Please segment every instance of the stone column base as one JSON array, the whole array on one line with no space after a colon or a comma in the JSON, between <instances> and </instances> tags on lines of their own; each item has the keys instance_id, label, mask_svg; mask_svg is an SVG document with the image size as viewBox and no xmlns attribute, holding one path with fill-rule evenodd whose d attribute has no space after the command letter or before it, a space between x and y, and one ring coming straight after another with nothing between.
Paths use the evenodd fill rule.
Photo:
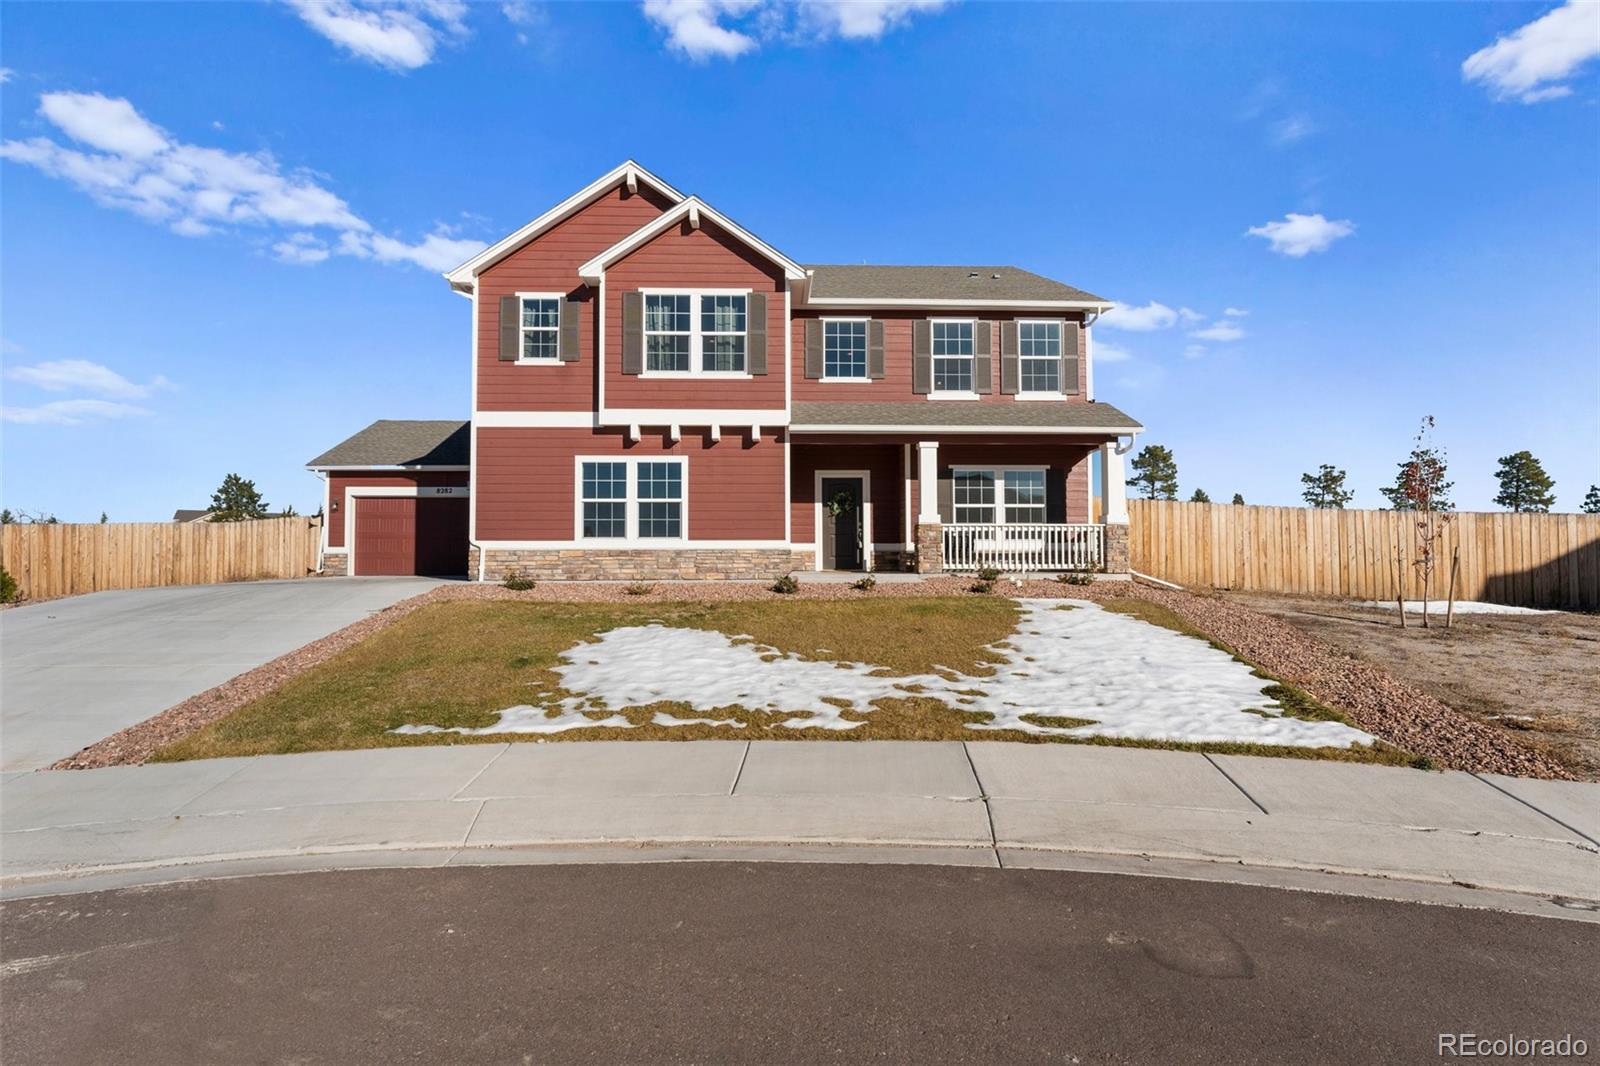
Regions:
<instances>
[{"instance_id":1,"label":"stone column base","mask_svg":"<svg viewBox=\"0 0 1600 1066\"><path fill-rule=\"evenodd\" d=\"M942 544L942 525L938 523L918 523L916 527L916 573L940 573L943 569Z\"/></svg>"},{"instance_id":2,"label":"stone column base","mask_svg":"<svg viewBox=\"0 0 1600 1066\"><path fill-rule=\"evenodd\" d=\"M1123 574L1128 572L1130 568L1129 539L1129 526L1125 524L1107 524L1103 526L1104 534L1104 572Z\"/></svg>"},{"instance_id":3,"label":"stone column base","mask_svg":"<svg viewBox=\"0 0 1600 1066\"><path fill-rule=\"evenodd\" d=\"M348 554L342 553L324 553L322 562L324 567L322 571L325 576L347 576L348 560Z\"/></svg>"}]
</instances>

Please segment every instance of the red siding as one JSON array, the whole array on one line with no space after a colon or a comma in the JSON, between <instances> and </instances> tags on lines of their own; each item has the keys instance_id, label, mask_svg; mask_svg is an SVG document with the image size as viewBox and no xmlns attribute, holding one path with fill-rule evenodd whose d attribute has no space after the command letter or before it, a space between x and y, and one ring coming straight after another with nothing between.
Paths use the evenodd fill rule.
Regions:
<instances>
[{"instance_id":1,"label":"red siding","mask_svg":"<svg viewBox=\"0 0 1600 1066\"><path fill-rule=\"evenodd\" d=\"M1000 392L1000 322L1014 319L1065 318L1081 320L1083 315L1039 312L994 314L990 312L969 316L956 312L898 311L874 311L826 312L796 309L791 326L794 382L793 397L794 402L975 402L971 401L933 401L912 391L912 330L914 321L930 317L975 317L994 323L991 333L993 392L981 395L977 402L1026 402ZM805 322L808 318L842 317L872 317L885 321L885 378L870 382L827 383L804 377ZM1079 368L1080 391L1066 398L1068 403L1088 403L1082 388L1087 372L1085 357L1080 353Z\"/></svg>"},{"instance_id":2,"label":"red siding","mask_svg":"<svg viewBox=\"0 0 1600 1066\"><path fill-rule=\"evenodd\" d=\"M816 471L866 470L870 473L873 510L872 540L879 549L895 548L906 542L903 521L904 475L902 468L903 446L898 443L807 444L797 441L792 447L791 523L793 543L807 545L815 543L816 517ZM915 457L913 453L911 474L915 477Z\"/></svg>"},{"instance_id":3,"label":"red siding","mask_svg":"<svg viewBox=\"0 0 1600 1066\"><path fill-rule=\"evenodd\" d=\"M785 403L783 343L786 329L784 295L786 283L781 269L772 264L706 220L698 230L684 224L670 229L608 268L606 276L606 408L657 408L661 407L767 409L782 409ZM621 374L621 293L642 288L670 288L674 287L747 288L768 293L768 374L748 379L651 378Z\"/></svg>"},{"instance_id":4,"label":"red siding","mask_svg":"<svg viewBox=\"0 0 1600 1066\"><path fill-rule=\"evenodd\" d=\"M712 443L706 430L685 427L680 442L672 443L661 431L646 429L638 443L629 443L621 430L485 428L478 430L478 470L475 503L479 541L567 541L574 540L575 456L685 456L688 461L688 537L692 540L784 540L784 452L782 431L765 431L761 441L751 445L748 433L725 427L720 442Z\"/></svg>"},{"instance_id":5,"label":"red siding","mask_svg":"<svg viewBox=\"0 0 1600 1066\"><path fill-rule=\"evenodd\" d=\"M620 186L549 229L484 272L479 279L478 314L478 390L476 410L593 410L595 406L597 299L579 282L577 267L646 224L671 205L667 199L641 183L638 193L629 195ZM576 362L553 366L519 366L498 361L498 298L520 291L580 293L588 309L580 329L584 355Z\"/></svg>"},{"instance_id":6,"label":"red siding","mask_svg":"<svg viewBox=\"0 0 1600 1066\"><path fill-rule=\"evenodd\" d=\"M330 473L329 496L330 507L327 516L328 547L345 547L345 489L351 487L402 487L467 486L469 482L468 471L428 472L352 472Z\"/></svg>"}]
</instances>

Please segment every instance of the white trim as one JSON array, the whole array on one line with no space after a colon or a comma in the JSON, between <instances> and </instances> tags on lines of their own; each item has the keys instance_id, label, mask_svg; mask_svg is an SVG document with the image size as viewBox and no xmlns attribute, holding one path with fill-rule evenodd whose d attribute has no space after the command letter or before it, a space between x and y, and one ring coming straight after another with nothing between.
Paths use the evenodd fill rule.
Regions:
<instances>
[{"instance_id":1,"label":"white trim","mask_svg":"<svg viewBox=\"0 0 1600 1066\"><path fill-rule=\"evenodd\" d=\"M476 499L478 456L478 423L475 416L469 423L469 499L468 545L470 550L477 540L477 520ZM470 339L471 377L471 403L474 410L479 400L479 313L480 305L478 287L474 284L470 293L472 323ZM481 549L479 553L477 580L482 581L485 577L485 563ZM469 571L468 578L473 576Z\"/></svg>"},{"instance_id":2,"label":"white trim","mask_svg":"<svg viewBox=\"0 0 1600 1066\"><path fill-rule=\"evenodd\" d=\"M474 427L493 428L595 428L598 424L594 413L587 411L475 411L472 420Z\"/></svg>"},{"instance_id":3,"label":"white trim","mask_svg":"<svg viewBox=\"0 0 1600 1066\"><path fill-rule=\"evenodd\" d=\"M780 427L789 425L788 411L780 409L743 409L721 408L696 409L686 408L614 408L605 410L599 424L608 426L636 424L647 425L666 425L674 423L682 425L759 425L765 427Z\"/></svg>"},{"instance_id":4,"label":"white trim","mask_svg":"<svg viewBox=\"0 0 1600 1066\"><path fill-rule=\"evenodd\" d=\"M941 521L938 509L937 489L938 475L938 450L939 446L937 441L919 441L917 445L918 453L918 523L937 523Z\"/></svg>"},{"instance_id":5,"label":"white trim","mask_svg":"<svg viewBox=\"0 0 1600 1066\"><path fill-rule=\"evenodd\" d=\"M605 363L606 319L607 315L605 278L602 274L598 284L598 317L596 359L597 373L597 392L596 399L597 423L602 420L606 408L605 399L606 374Z\"/></svg>"},{"instance_id":6,"label":"white trim","mask_svg":"<svg viewBox=\"0 0 1600 1066\"><path fill-rule=\"evenodd\" d=\"M1097 301L1013 300L895 298L844 297L811 299L808 292L802 307L823 309L832 308L842 309L892 307L942 309L947 308L963 308L1042 310L1056 309L1067 310L1107 310L1114 304Z\"/></svg>"},{"instance_id":7,"label":"white trim","mask_svg":"<svg viewBox=\"0 0 1600 1066\"><path fill-rule=\"evenodd\" d=\"M335 473L369 471L397 471L414 472L419 471L428 472L439 471L458 472L471 470L470 465L444 465L422 464L392 465L367 464L359 465L311 466L305 468L314 472L331 472Z\"/></svg>"},{"instance_id":8,"label":"white trim","mask_svg":"<svg viewBox=\"0 0 1600 1066\"><path fill-rule=\"evenodd\" d=\"M803 280L808 276L802 267L694 196L690 196L579 267L577 274L586 281L598 280L607 266L658 236L687 217L708 219L783 269L788 280Z\"/></svg>"},{"instance_id":9,"label":"white trim","mask_svg":"<svg viewBox=\"0 0 1600 1066\"><path fill-rule=\"evenodd\" d=\"M927 394L929 401L957 401L978 400L982 397L977 392L957 391L932 391ZM946 357L941 358L962 358L960 357Z\"/></svg>"},{"instance_id":10,"label":"white trim","mask_svg":"<svg viewBox=\"0 0 1600 1066\"><path fill-rule=\"evenodd\" d=\"M860 479L862 486L862 510L863 572L872 572L874 565L875 545L873 541L873 507L871 493L871 472L867 470L816 470L814 474L814 543L815 549L814 570L822 572L824 551L822 532L823 518L822 482L825 478Z\"/></svg>"},{"instance_id":11,"label":"white trim","mask_svg":"<svg viewBox=\"0 0 1600 1066\"><path fill-rule=\"evenodd\" d=\"M680 547L689 544L689 464L687 455L615 456L580 455L574 455L573 508L573 542L582 546L600 549L613 548L635 549L639 548ZM584 498L582 467L585 462L600 463L619 463L625 465L625 494L621 501L624 505L625 534L622 538L599 537L587 538L582 535ZM672 463L680 466L680 536L675 538L655 537L640 537L638 533L640 498L637 494L638 482L637 468L640 463Z\"/></svg>"},{"instance_id":12,"label":"white trim","mask_svg":"<svg viewBox=\"0 0 1600 1066\"><path fill-rule=\"evenodd\" d=\"M563 361L560 357L560 344L562 325L562 317L565 312L566 294L553 292L526 292L521 291L510 294L517 300L518 354L512 365L527 366L563 366ZM533 327L540 332L554 332L556 339L556 347L557 355L552 357L526 358L522 356L524 335L531 329L522 325L523 303L524 299L552 300L556 302L557 312L557 323L555 327Z\"/></svg>"},{"instance_id":13,"label":"white trim","mask_svg":"<svg viewBox=\"0 0 1600 1066\"><path fill-rule=\"evenodd\" d=\"M1081 385L1086 400L1094 401L1093 349L1091 328L1086 321L1080 328L1080 334L1083 340L1084 352L1084 379Z\"/></svg>"},{"instance_id":14,"label":"white trim","mask_svg":"<svg viewBox=\"0 0 1600 1066\"><path fill-rule=\"evenodd\" d=\"M626 550L644 550L657 549L665 551L749 549L788 549L792 547L787 540L712 540L666 541L659 538L651 538L635 543L616 538L606 539L556 540L538 541L482 541L479 546L483 550L574 550L605 551L613 549Z\"/></svg>"},{"instance_id":15,"label":"white trim","mask_svg":"<svg viewBox=\"0 0 1600 1066\"><path fill-rule=\"evenodd\" d=\"M911 492L912 480L911 445L908 441L902 445L902 456L903 504L902 510L906 550L914 550L914 517L912 511L912 497Z\"/></svg>"},{"instance_id":16,"label":"white trim","mask_svg":"<svg viewBox=\"0 0 1600 1066\"><path fill-rule=\"evenodd\" d=\"M347 576L356 576L356 499L368 497L410 497L422 498L445 497L466 497L469 501L469 523L472 506L470 489L462 486L347 486L344 495L344 509L345 553L347 557Z\"/></svg>"},{"instance_id":17,"label":"white trim","mask_svg":"<svg viewBox=\"0 0 1600 1066\"><path fill-rule=\"evenodd\" d=\"M1087 435L1134 436L1143 431L1144 427L1070 427L938 425L863 425L839 424L835 425L798 425L790 427L793 433L800 434L842 433L882 434L887 433L923 434L932 433L944 434L1051 435Z\"/></svg>"},{"instance_id":18,"label":"white trim","mask_svg":"<svg viewBox=\"0 0 1600 1066\"><path fill-rule=\"evenodd\" d=\"M792 308L791 303L792 283L786 280L784 290L784 322L783 326L784 348L783 370L784 378L784 407L786 412L792 411L792 388L793 384L792 361ZM792 470L791 435L786 429L783 435L784 461L784 535L786 541L792 541Z\"/></svg>"},{"instance_id":19,"label":"white trim","mask_svg":"<svg viewBox=\"0 0 1600 1066\"><path fill-rule=\"evenodd\" d=\"M324 573L324 557L328 554L329 548L331 517L331 477L326 473L315 473L323 483L322 526L319 538L318 549L319 553L316 568L316 573Z\"/></svg>"},{"instance_id":20,"label":"white trim","mask_svg":"<svg viewBox=\"0 0 1600 1066\"><path fill-rule=\"evenodd\" d=\"M684 195L632 160L627 160L510 235L497 242L459 266L443 275L454 287L472 286L479 274L535 237L546 229L585 206L600 195L625 182L636 189L638 179L642 179L675 203L682 203Z\"/></svg>"}]
</instances>

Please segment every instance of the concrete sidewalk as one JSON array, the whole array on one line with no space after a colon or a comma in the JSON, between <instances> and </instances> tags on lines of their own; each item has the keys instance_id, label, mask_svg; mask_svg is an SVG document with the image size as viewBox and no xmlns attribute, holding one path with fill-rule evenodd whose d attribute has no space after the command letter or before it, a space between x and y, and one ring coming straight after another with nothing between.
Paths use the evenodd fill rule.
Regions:
<instances>
[{"instance_id":1,"label":"concrete sidewalk","mask_svg":"<svg viewBox=\"0 0 1600 1066\"><path fill-rule=\"evenodd\" d=\"M12 774L0 786L0 873L11 896L94 874L169 880L179 865L221 872L245 860L293 860L286 868L497 861L597 861L649 845L687 855L689 847L796 849L789 858L831 849L829 858L1016 866L1084 866L1092 858L1174 862L1197 876L1236 880L1236 870L1280 871L1297 885L1312 871L1423 884L1600 902L1600 786L1286 759L1252 758L1109 747L972 742L699 742L473 744L216 760L89 771Z\"/></svg>"}]
</instances>

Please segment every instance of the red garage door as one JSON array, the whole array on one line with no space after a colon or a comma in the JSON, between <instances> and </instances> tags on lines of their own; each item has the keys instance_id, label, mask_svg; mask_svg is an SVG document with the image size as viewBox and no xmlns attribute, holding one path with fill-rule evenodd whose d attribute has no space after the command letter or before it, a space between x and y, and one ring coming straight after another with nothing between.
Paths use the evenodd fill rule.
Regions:
<instances>
[{"instance_id":1,"label":"red garage door","mask_svg":"<svg viewBox=\"0 0 1600 1066\"><path fill-rule=\"evenodd\" d=\"M362 576L401 575L462 576L466 571L468 543L467 498L368 497L355 499L355 573Z\"/></svg>"}]
</instances>

